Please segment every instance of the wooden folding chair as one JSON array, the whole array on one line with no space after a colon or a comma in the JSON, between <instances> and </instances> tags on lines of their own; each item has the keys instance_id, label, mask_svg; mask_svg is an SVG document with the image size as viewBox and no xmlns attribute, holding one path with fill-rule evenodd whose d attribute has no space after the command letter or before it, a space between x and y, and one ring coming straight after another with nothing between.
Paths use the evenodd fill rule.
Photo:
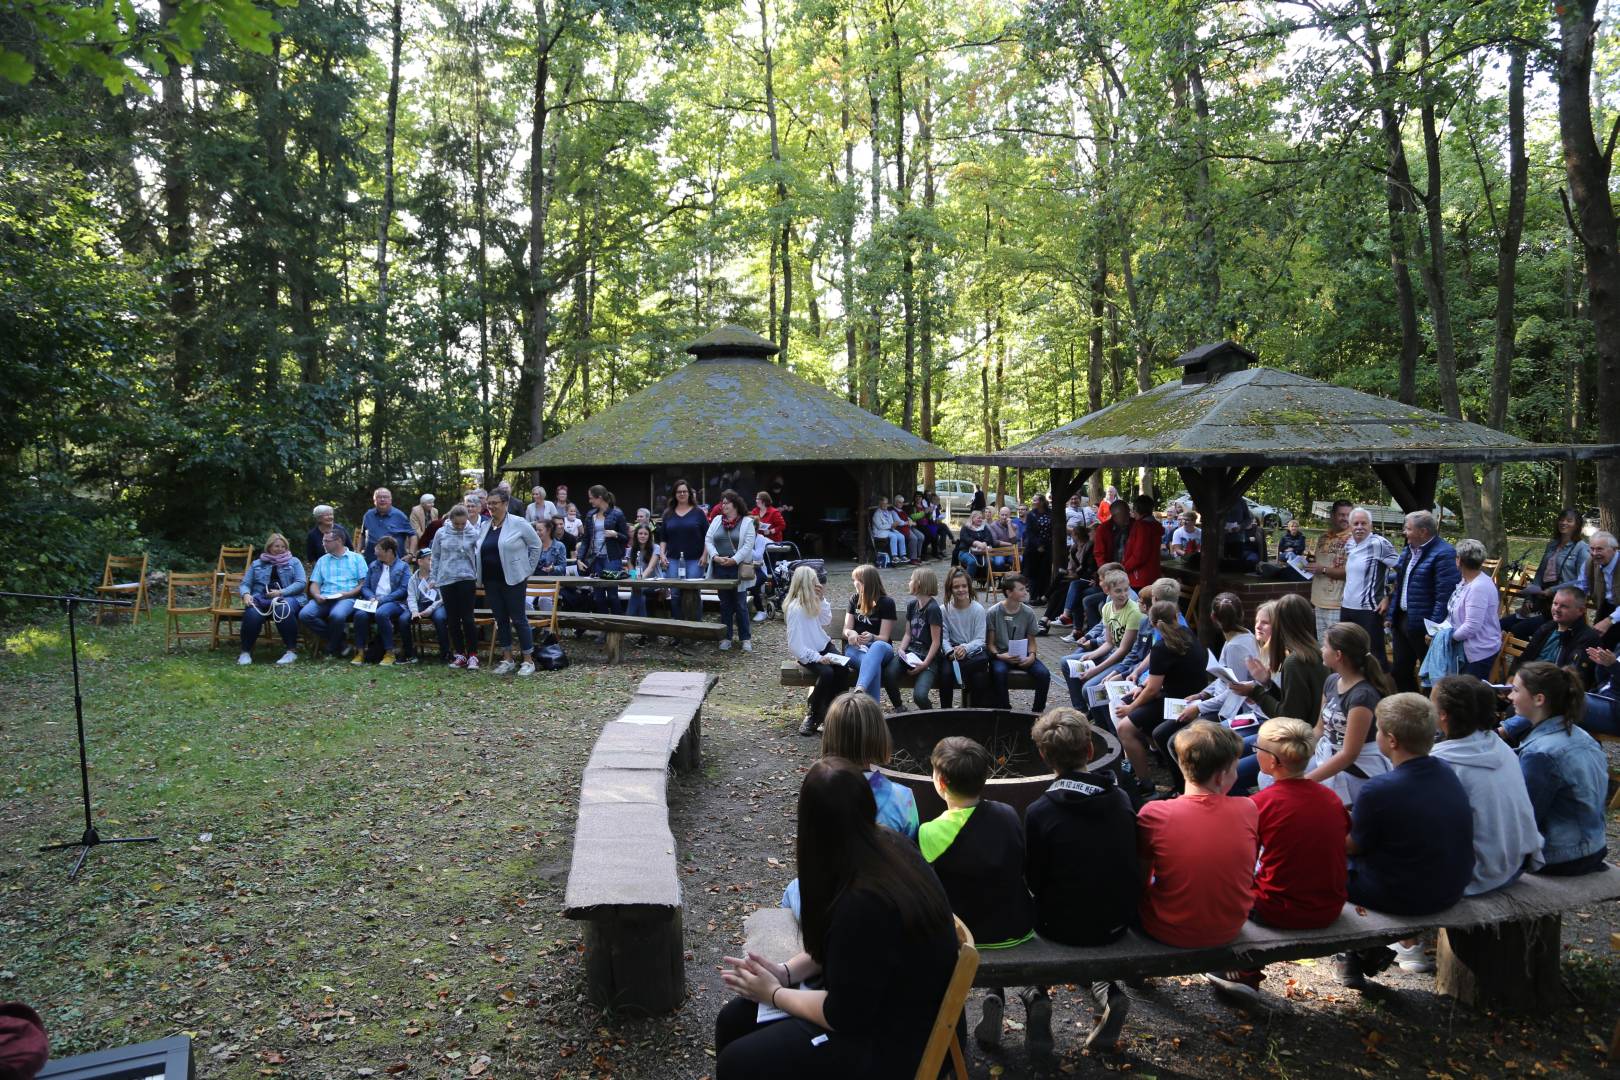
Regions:
<instances>
[{"instance_id":1,"label":"wooden folding chair","mask_svg":"<svg viewBox=\"0 0 1620 1080\"><path fill-rule=\"evenodd\" d=\"M144 554L137 556L119 556L108 554L106 558L102 582L96 588L97 595L112 599L132 599L134 604L131 610L131 626L138 622L143 605L150 617L150 598L147 586L148 556ZM105 613L118 609L96 605L95 624L101 625Z\"/></svg>"},{"instance_id":2,"label":"wooden folding chair","mask_svg":"<svg viewBox=\"0 0 1620 1080\"><path fill-rule=\"evenodd\" d=\"M229 573L216 576L217 586L212 607L212 628L211 649L218 649L221 641L221 626L241 622L244 604L239 589L244 575ZM270 635L261 635L261 639L269 640Z\"/></svg>"},{"instance_id":3,"label":"wooden folding chair","mask_svg":"<svg viewBox=\"0 0 1620 1080\"><path fill-rule=\"evenodd\" d=\"M1483 573L1491 578L1493 582L1498 582L1499 574L1503 561L1500 557L1485 559L1482 564L1481 569Z\"/></svg>"},{"instance_id":4,"label":"wooden folding chair","mask_svg":"<svg viewBox=\"0 0 1620 1080\"><path fill-rule=\"evenodd\" d=\"M993 594L998 588L1002 578L1021 571L1021 550L1015 545L991 547L986 553L987 579L986 590ZM998 557L1008 558L1008 566L999 570L995 569L994 560Z\"/></svg>"},{"instance_id":5,"label":"wooden folding chair","mask_svg":"<svg viewBox=\"0 0 1620 1080\"><path fill-rule=\"evenodd\" d=\"M255 550L252 545L239 546L221 545L217 558L215 572L219 575L234 573L240 576L246 574L252 562Z\"/></svg>"},{"instance_id":6,"label":"wooden folding chair","mask_svg":"<svg viewBox=\"0 0 1620 1080\"><path fill-rule=\"evenodd\" d=\"M954 918L959 945L957 961L945 995L942 1001L922 1057L915 1073L915 1080L937 1080L948 1055L955 1080L967 1080L968 1075L962 1048L957 1033L957 1026L980 961L972 935L960 918Z\"/></svg>"},{"instance_id":7,"label":"wooden folding chair","mask_svg":"<svg viewBox=\"0 0 1620 1080\"><path fill-rule=\"evenodd\" d=\"M182 638L211 638L214 633L212 622L218 576L212 572L169 572L167 581L166 624L165 649L176 647ZM211 625L200 629L182 629L181 619L187 617L207 618ZM176 603L181 599L177 594L187 591L202 594L202 604Z\"/></svg>"},{"instance_id":8,"label":"wooden folding chair","mask_svg":"<svg viewBox=\"0 0 1620 1080\"><path fill-rule=\"evenodd\" d=\"M1493 667L1489 681L1496 684L1504 683L1515 661L1521 658L1528 641L1511 635L1505 635L1502 648Z\"/></svg>"}]
</instances>

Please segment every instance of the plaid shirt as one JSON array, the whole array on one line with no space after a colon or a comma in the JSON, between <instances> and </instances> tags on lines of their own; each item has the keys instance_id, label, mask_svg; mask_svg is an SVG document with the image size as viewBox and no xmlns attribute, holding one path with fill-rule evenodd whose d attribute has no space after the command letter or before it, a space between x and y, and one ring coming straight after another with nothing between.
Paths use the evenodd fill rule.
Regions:
<instances>
[{"instance_id":1,"label":"plaid shirt","mask_svg":"<svg viewBox=\"0 0 1620 1080\"><path fill-rule=\"evenodd\" d=\"M357 588L365 578L367 571L366 562L360 554L350 550L340 557L326 553L317 561L311 576L311 581L318 586L321 594L327 597Z\"/></svg>"}]
</instances>

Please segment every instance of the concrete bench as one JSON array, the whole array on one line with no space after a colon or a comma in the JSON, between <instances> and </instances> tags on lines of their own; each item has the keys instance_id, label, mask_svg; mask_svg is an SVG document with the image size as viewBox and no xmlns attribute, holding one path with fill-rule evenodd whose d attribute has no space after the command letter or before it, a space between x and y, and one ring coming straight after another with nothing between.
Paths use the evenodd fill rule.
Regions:
<instances>
[{"instance_id":1,"label":"concrete bench","mask_svg":"<svg viewBox=\"0 0 1620 1080\"><path fill-rule=\"evenodd\" d=\"M812 687L815 681L813 675L795 660L782 661L779 678L780 685L788 687L800 686ZM1009 671L1007 683L1009 690L1035 690L1035 684L1029 673L1021 671ZM902 687L912 687L916 678L908 670L901 673L899 682ZM851 686L854 682L856 665L849 665Z\"/></svg>"},{"instance_id":2,"label":"concrete bench","mask_svg":"<svg viewBox=\"0 0 1620 1080\"><path fill-rule=\"evenodd\" d=\"M700 672L659 672L648 675L619 716L604 725L586 766L580 787L580 804L564 901L564 916L585 921L586 995L597 1006L653 1014L674 1011L685 998L684 958L680 877L668 818L667 781L670 765L683 772L697 769L701 760L701 706L716 677Z\"/></svg>"},{"instance_id":3,"label":"concrete bench","mask_svg":"<svg viewBox=\"0 0 1620 1080\"><path fill-rule=\"evenodd\" d=\"M1436 915L1413 917L1391 916L1347 905L1334 925L1320 930L1279 930L1248 922L1235 942L1216 948L1182 949L1164 945L1134 930L1113 944L1092 948L1067 947L1039 938L1012 948L983 951L974 984L979 987L1078 984L1104 979L1130 979L1256 968L1268 963L1318 957L1395 942L1437 929L1442 930L1436 991L1472 1004L1528 1009L1544 1008L1558 996L1561 913L1620 898L1620 869L1612 866L1600 873L1569 878L1528 875L1496 893L1467 899ZM789 909L775 908L756 911L745 921L746 948L772 959L791 957L801 949L798 925Z\"/></svg>"}]
</instances>

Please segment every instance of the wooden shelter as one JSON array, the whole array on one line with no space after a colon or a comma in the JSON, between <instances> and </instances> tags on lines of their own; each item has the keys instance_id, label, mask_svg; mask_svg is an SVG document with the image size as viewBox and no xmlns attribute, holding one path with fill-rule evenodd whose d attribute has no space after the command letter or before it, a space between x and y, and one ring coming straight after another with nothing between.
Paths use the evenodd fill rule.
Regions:
<instances>
[{"instance_id":1,"label":"wooden shelter","mask_svg":"<svg viewBox=\"0 0 1620 1080\"><path fill-rule=\"evenodd\" d=\"M1272 465L1370 466L1405 511L1433 508L1441 464L1607 458L1620 451L1616 445L1533 444L1484 426L1299 375L1257 365L1258 358L1244 347L1228 341L1196 348L1174 361L1184 369L1181 381L1165 383L998 453L960 456L963 463L1049 470L1055 505L1059 507L1100 467L1174 467L1207 525L1217 521ZM1211 543L1200 549L1200 613L1207 613L1219 574L1220 544Z\"/></svg>"},{"instance_id":2,"label":"wooden shelter","mask_svg":"<svg viewBox=\"0 0 1620 1080\"><path fill-rule=\"evenodd\" d=\"M695 361L507 463L503 469L534 474L549 491L566 482L572 499L582 505L587 486L601 482L614 491L626 513L643 504L658 515L674 480L679 477L700 488L702 502L713 502L727 486L751 500L757 490L772 490L795 510L789 517L790 539L851 534L860 557L870 557L870 513L879 495L911 490L919 462L951 460L949 452L812 384L771 359L780 349L771 341L741 326L724 325L687 346Z\"/></svg>"}]
</instances>

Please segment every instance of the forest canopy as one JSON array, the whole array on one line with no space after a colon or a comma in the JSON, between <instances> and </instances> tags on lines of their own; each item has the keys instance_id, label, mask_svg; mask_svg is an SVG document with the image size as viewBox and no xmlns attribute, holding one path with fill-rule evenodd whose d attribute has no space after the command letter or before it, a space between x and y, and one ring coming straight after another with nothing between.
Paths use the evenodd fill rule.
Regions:
<instances>
[{"instance_id":1,"label":"forest canopy","mask_svg":"<svg viewBox=\"0 0 1620 1080\"><path fill-rule=\"evenodd\" d=\"M300 526L312 500L357 506L373 484L447 492L684 363L683 345L720 321L749 325L784 347L779 361L864 407L958 453L1002 448L1166 379L1186 347L1232 337L1268 364L1471 418L1533 441L1608 441L1620 337L1602 319L1620 295L1592 288L1616 249L1607 183L1616 57L1598 5L1365 1L923 0L389 0L194 1L104 5L0 3L0 478L68 539L73 554L5 556L0 574L81 573L117 537L201 552L229 538ZM1606 506L1593 465L1449 471L1443 497L1476 535L1545 530L1557 505ZM1340 493L1387 499L1369 474L1276 470L1260 486L1298 506ZM1565 153L1584 121L1595 164L1583 187Z\"/></svg>"}]
</instances>

